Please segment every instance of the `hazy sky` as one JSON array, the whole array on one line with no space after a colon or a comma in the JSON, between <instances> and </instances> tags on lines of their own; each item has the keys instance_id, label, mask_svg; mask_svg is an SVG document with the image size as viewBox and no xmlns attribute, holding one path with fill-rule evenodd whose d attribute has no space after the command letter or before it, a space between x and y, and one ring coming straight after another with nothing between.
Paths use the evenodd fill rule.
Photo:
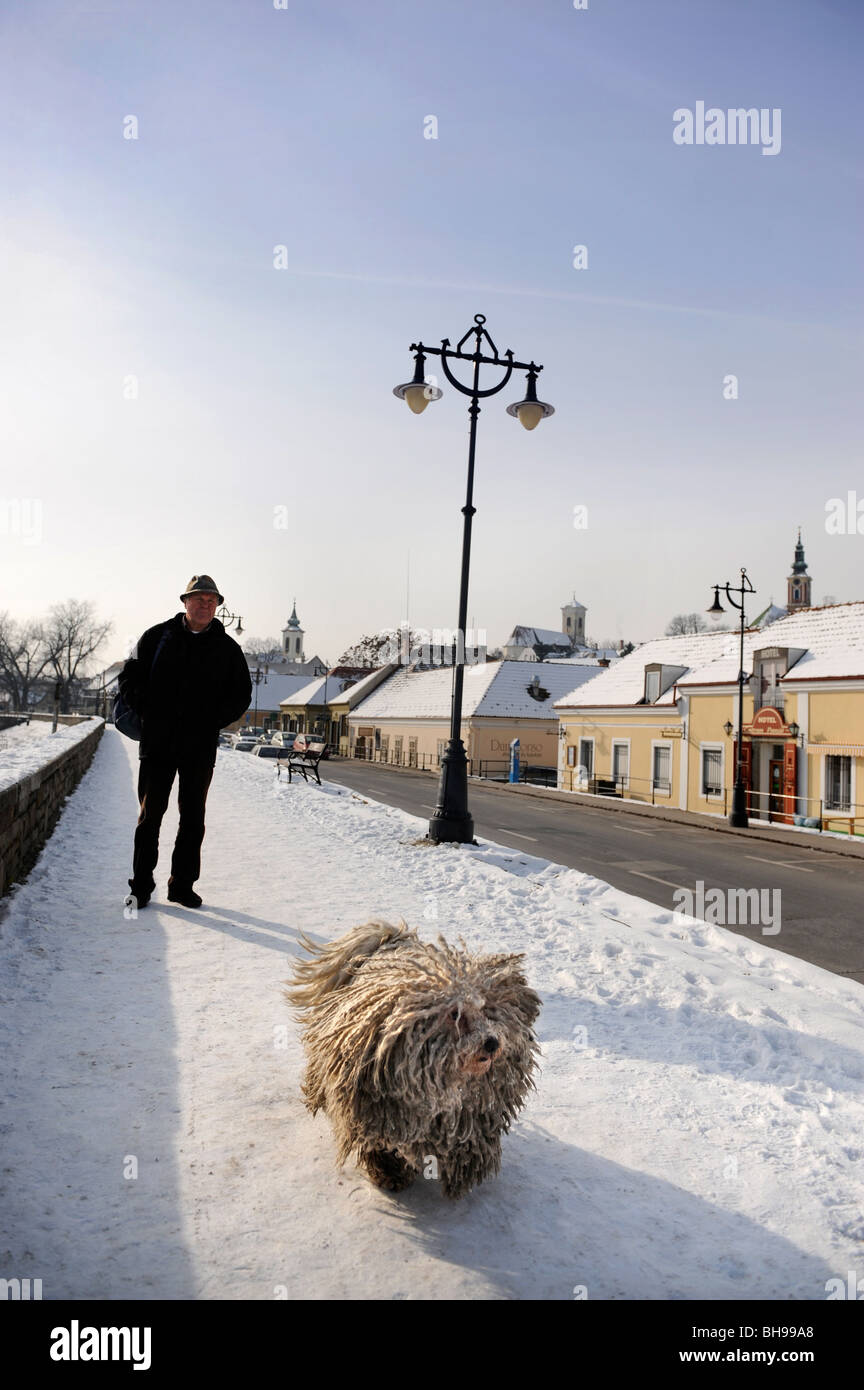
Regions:
<instances>
[{"instance_id":1,"label":"hazy sky","mask_svg":"<svg viewBox=\"0 0 864 1390\"><path fill-rule=\"evenodd\" d=\"M334 661L352 640L404 618L409 551L411 622L432 628L455 625L467 450L467 400L452 390L417 418L391 392L411 375L410 342L458 340L481 311L498 348L544 364L538 390L557 412L529 435L504 410L524 393L522 376L484 406L479 422L470 613L494 646L518 623L557 627L560 606L575 590L594 638L652 638L676 612L708 607L711 585L749 567L760 607L783 599L798 524L802 525L815 600L864 598L864 535L827 535L825 502L852 490L864 502L861 444L861 72L864 6L853 0L593 0L577 11L570 0L373 0L369 3L182 0L4 0L0 16L2 218L0 608L35 617L59 597L89 598L116 626L106 661L144 628L172 613L191 573L210 571L251 634L281 630L295 597L310 653ZM673 112L706 107L781 110L781 147L675 144ZM573 269L573 246L588 247L588 268ZM738 376L738 399L723 399L726 375ZM588 506L587 528L573 527L574 506ZM286 246L288 269L274 269L275 246Z\"/></svg>"}]
</instances>

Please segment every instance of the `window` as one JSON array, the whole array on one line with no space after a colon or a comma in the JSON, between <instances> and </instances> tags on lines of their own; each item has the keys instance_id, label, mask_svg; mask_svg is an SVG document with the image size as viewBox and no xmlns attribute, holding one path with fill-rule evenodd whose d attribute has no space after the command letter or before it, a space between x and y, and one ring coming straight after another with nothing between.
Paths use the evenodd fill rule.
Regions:
<instances>
[{"instance_id":1,"label":"window","mask_svg":"<svg viewBox=\"0 0 864 1390\"><path fill-rule=\"evenodd\" d=\"M396 764L401 765L403 754L403 736L394 736L394 760Z\"/></svg>"},{"instance_id":2,"label":"window","mask_svg":"<svg viewBox=\"0 0 864 1390\"><path fill-rule=\"evenodd\" d=\"M417 741L416 737L409 737L408 744L408 767L417 767Z\"/></svg>"},{"instance_id":3,"label":"window","mask_svg":"<svg viewBox=\"0 0 864 1390\"><path fill-rule=\"evenodd\" d=\"M380 741L380 753L382 762L388 762L389 744L389 736L383 736Z\"/></svg>"},{"instance_id":4,"label":"window","mask_svg":"<svg viewBox=\"0 0 864 1390\"><path fill-rule=\"evenodd\" d=\"M579 746L579 765L585 769L585 775L589 778L593 776L593 765L594 743L593 739L580 739Z\"/></svg>"},{"instance_id":5,"label":"window","mask_svg":"<svg viewBox=\"0 0 864 1390\"><path fill-rule=\"evenodd\" d=\"M616 782L626 784L629 776L629 743L623 742L613 742L612 755L612 775Z\"/></svg>"},{"instance_id":6,"label":"window","mask_svg":"<svg viewBox=\"0 0 864 1390\"><path fill-rule=\"evenodd\" d=\"M656 670L646 669L645 680L645 703L652 704L659 698L660 692L660 670Z\"/></svg>"},{"instance_id":7,"label":"window","mask_svg":"<svg viewBox=\"0 0 864 1390\"><path fill-rule=\"evenodd\" d=\"M667 745L655 745L653 749L653 789L668 795L671 791L671 748Z\"/></svg>"},{"instance_id":8,"label":"window","mask_svg":"<svg viewBox=\"0 0 864 1390\"><path fill-rule=\"evenodd\" d=\"M851 757L844 755L827 755L825 759L825 809L833 811L849 811L851 807Z\"/></svg>"},{"instance_id":9,"label":"window","mask_svg":"<svg viewBox=\"0 0 864 1390\"><path fill-rule=\"evenodd\" d=\"M447 741L443 739L437 739L437 759L439 767L445 751Z\"/></svg>"},{"instance_id":10,"label":"window","mask_svg":"<svg viewBox=\"0 0 864 1390\"><path fill-rule=\"evenodd\" d=\"M722 797L722 750L718 748L702 748L702 794L704 798Z\"/></svg>"},{"instance_id":11,"label":"window","mask_svg":"<svg viewBox=\"0 0 864 1390\"><path fill-rule=\"evenodd\" d=\"M576 749L575 745L569 745L567 748L567 763L568 767L575 767L576 763Z\"/></svg>"}]
</instances>

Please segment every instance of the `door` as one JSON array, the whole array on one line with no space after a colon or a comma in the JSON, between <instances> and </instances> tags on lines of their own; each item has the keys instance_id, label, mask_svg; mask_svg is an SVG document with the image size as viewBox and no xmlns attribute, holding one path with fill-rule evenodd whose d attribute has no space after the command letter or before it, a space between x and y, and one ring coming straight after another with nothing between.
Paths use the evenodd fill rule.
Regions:
<instances>
[{"instance_id":1,"label":"door","mask_svg":"<svg viewBox=\"0 0 864 1390\"><path fill-rule=\"evenodd\" d=\"M780 819L783 815L784 807L783 796L784 768L783 759L772 759L769 763L769 794L768 817L769 821Z\"/></svg>"}]
</instances>

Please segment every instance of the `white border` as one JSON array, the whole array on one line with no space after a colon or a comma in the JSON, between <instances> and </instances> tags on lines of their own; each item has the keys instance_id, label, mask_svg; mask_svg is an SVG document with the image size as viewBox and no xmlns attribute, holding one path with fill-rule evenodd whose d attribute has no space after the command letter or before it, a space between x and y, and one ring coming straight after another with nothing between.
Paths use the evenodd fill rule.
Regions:
<instances>
[{"instance_id":1,"label":"white border","mask_svg":"<svg viewBox=\"0 0 864 1390\"><path fill-rule=\"evenodd\" d=\"M673 740L657 740L651 739L651 758L650 765L651 775L649 779L650 790L653 796L672 797L672 785L674 773ZM670 768L669 787L668 791L659 790L655 785L654 772L654 750L658 747L664 747L670 750Z\"/></svg>"},{"instance_id":2,"label":"white border","mask_svg":"<svg viewBox=\"0 0 864 1390\"><path fill-rule=\"evenodd\" d=\"M726 745L719 742L713 742L700 741L699 748L699 799L708 802L717 802L723 800L726 784ZM720 791L716 794L709 794L704 789L704 780L703 776L704 766L703 751L721 751L721 766Z\"/></svg>"},{"instance_id":3,"label":"white border","mask_svg":"<svg viewBox=\"0 0 864 1390\"><path fill-rule=\"evenodd\" d=\"M615 747L623 745L627 747L627 775L622 779L624 789L629 789L630 781L631 759L631 739L629 738L613 738L611 742L611 750L610 779L615 780L617 788L617 779L615 771Z\"/></svg>"}]
</instances>

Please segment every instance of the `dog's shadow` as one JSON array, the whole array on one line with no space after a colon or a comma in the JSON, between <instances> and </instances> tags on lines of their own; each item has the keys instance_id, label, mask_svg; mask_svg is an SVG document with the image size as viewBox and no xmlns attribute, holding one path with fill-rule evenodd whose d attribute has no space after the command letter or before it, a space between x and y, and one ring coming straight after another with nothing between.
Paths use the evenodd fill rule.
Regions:
<instances>
[{"instance_id":1,"label":"dog's shadow","mask_svg":"<svg viewBox=\"0 0 864 1390\"><path fill-rule=\"evenodd\" d=\"M387 1213L433 1260L472 1271L457 1298L495 1298L491 1284L504 1299L533 1300L685 1300L826 1299L826 1281L844 1273L748 1218L659 1178L636 1171L558 1140L536 1123L522 1122L504 1141L502 1175L481 1185L458 1202L447 1202L436 1181L420 1182L387 1203Z\"/></svg>"}]
</instances>

